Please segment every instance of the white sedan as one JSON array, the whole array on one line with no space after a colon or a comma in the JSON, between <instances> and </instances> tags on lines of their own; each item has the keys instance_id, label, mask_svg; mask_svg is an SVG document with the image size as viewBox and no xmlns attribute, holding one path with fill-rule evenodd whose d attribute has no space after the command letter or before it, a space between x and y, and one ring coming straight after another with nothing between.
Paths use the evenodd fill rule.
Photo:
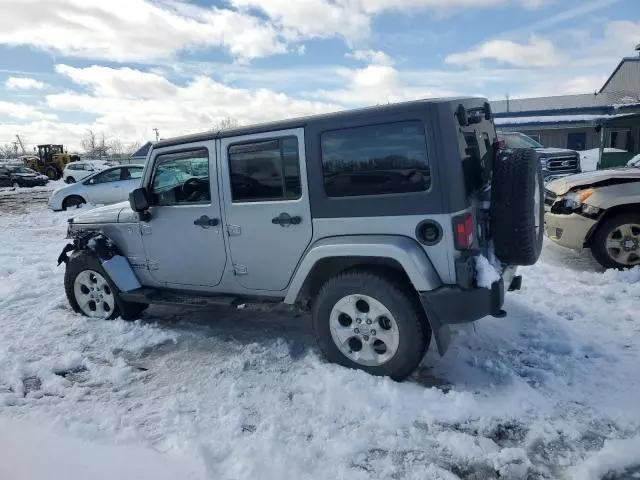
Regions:
<instances>
[{"instance_id":1,"label":"white sedan","mask_svg":"<svg viewBox=\"0 0 640 480\"><path fill-rule=\"evenodd\" d=\"M95 204L109 204L127 200L129 192L139 186L143 170L143 165L127 165L114 167L96 173L77 183L71 184L54 191L49 200L49 207L55 211L65 210L72 207L78 207L86 203Z\"/></svg>"},{"instance_id":2,"label":"white sedan","mask_svg":"<svg viewBox=\"0 0 640 480\"><path fill-rule=\"evenodd\" d=\"M67 183L75 183L80 181L96 172L101 171L113 166L115 165L109 162L96 160L83 160L72 162L66 165L63 171L63 180Z\"/></svg>"}]
</instances>

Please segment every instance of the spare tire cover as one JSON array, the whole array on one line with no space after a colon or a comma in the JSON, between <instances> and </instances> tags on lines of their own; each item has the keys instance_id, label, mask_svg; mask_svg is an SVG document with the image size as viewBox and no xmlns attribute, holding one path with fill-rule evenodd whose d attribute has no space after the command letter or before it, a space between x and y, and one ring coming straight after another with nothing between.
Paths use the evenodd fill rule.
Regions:
<instances>
[{"instance_id":1,"label":"spare tire cover","mask_svg":"<svg viewBox=\"0 0 640 480\"><path fill-rule=\"evenodd\" d=\"M532 149L513 149L502 152L496 160L493 167L491 198L491 231L496 256L504 263L512 265L533 265L539 258L542 248L544 229L544 199L542 172L537 153Z\"/></svg>"}]
</instances>

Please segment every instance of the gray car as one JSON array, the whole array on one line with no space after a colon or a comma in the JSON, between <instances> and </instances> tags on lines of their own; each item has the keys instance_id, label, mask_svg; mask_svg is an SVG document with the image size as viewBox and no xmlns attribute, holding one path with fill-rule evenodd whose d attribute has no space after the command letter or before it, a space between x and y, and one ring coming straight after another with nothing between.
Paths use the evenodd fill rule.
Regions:
<instances>
[{"instance_id":1,"label":"gray car","mask_svg":"<svg viewBox=\"0 0 640 480\"><path fill-rule=\"evenodd\" d=\"M134 319L150 304L174 304L206 307L217 304L235 306L254 301L290 304L311 312L319 347L329 361L400 380L416 369L433 337L441 355L448 349L450 324L471 322L488 315L503 317L504 292L521 287L516 265L533 265L541 252L543 227L542 176L532 149L502 151L499 147L489 103L482 99L421 100L164 140L152 145L139 188L130 193L129 201L76 215L69 224L68 236L71 240L58 259L66 263L65 290L72 308L85 316Z\"/></svg>"}]
</instances>

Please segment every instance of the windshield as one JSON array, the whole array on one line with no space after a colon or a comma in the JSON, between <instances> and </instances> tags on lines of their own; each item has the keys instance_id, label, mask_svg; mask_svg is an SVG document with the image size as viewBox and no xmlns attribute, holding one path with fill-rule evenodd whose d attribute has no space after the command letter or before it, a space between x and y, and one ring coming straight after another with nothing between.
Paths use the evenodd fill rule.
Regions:
<instances>
[{"instance_id":1,"label":"windshield","mask_svg":"<svg viewBox=\"0 0 640 480\"><path fill-rule=\"evenodd\" d=\"M505 146L510 149L525 148L544 148L541 144L529 137L523 134L517 133L508 133L510 134L498 133L499 140L505 140Z\"/></svg>"},{"instance_id":2,"label":"windshield","mask_svg":"<svg viewBox=\"0 0 640 480\"><path fill-rule=\"evenodd\" d=\"M25 167L22 167L19 166L15 167L10 167L10 170L15 173L37 173L32 170Z\"/></svg>"}]
</instances>

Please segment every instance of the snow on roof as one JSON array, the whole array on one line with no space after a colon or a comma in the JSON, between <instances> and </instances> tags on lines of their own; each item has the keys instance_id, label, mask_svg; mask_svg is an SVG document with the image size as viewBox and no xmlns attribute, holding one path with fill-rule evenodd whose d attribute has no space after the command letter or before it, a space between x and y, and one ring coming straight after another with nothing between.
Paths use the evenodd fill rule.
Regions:
<instances>
[{"instance_id":1,"label":"snow on roof","mask_svg":"<svg viewBox=\"0 0 640 480\"><path fill-rule=\"evenodd\" d=\"M139 157L146 157L152 145L152 144L151 140L141 147L135 152L130 156L134 158Z\"/></svg>"},{"instance_id":2,"label":"snow on roof","mask_svg":"<svg viewBox=\"0 0 640 480\"><path fill-rule=\"evenodd\" d=\"M509 125L536 124L561 124L584 123L596 123L602 120L618 117L620 115L590 115L557 115L539 116L517 117L495 118L495 122L496 126Z\"/></svg>"}]
</instances>

